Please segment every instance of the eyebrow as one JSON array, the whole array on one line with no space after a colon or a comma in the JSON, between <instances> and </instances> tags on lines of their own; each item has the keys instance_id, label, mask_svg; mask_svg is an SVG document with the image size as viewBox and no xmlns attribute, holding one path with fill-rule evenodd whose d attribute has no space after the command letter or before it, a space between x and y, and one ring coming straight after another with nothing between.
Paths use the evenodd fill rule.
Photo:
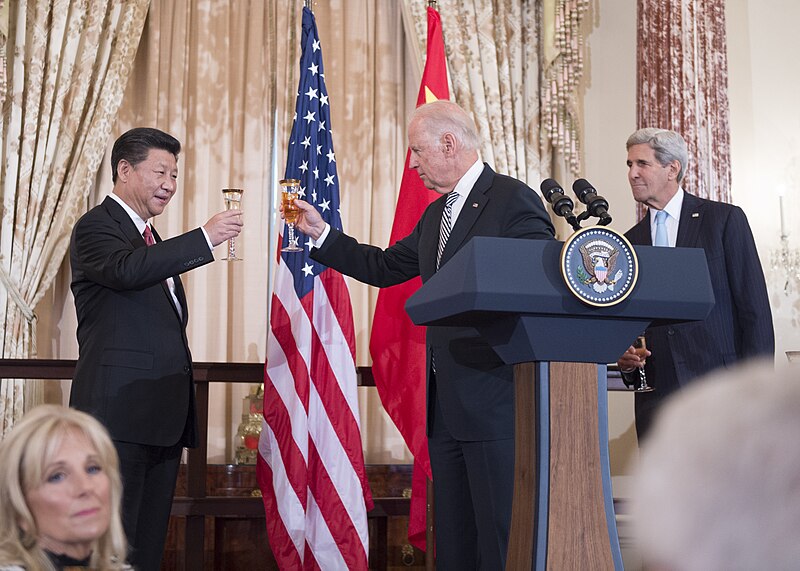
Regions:
<instances>
[{"instance_id":1,"label":"eyebrow","mask_svg":"<svg viewBox=\"0 0 800 571\"><path fill-rule=\"evenodd\" d=\"M53 468L62 467L68 466L69 463L63 460L56 460L50 463L49 463L44 466L44 473ZM89 454L84 458L83 462L95 462L99 463L101 462L100 458L98 454Z\"/></svg>"}]
</instances>

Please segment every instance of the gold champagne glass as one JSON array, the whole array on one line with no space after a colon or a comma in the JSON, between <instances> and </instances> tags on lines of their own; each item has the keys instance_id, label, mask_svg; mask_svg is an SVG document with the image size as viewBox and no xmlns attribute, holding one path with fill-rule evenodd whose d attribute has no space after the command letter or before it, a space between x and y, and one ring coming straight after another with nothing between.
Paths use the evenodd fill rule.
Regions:
<instances>
[{"instance_id":1,"label":"gold champagne glass","mask_svg":"<svg viewBox=\"0 0 800 571\"><path fill-rule=\"evenodd\" d=\"M241 204L243 192L243 189L226 188L222 190L226 210L241 210ZM228 241L228 248L227 257L222 259L226 261L239 261L243 259L242 257L238 257L236 253L236 245L235 238L230 238Z\"/></svg>"},{"instance_id":2,"label":"gold champagne glass","mask_svg":"<svg viewBox=\"0 0 800 571\"><path fill-rule=\"evenodd\" d=\"M635 392L649 392L654 390L654 388L648 384L644 369L645 363L646 350L647 350L645 337L641 335L634 341L633 345L635 353L640 357L641 363L638 369L639 377L639 384L634 387Z\"/></svg>"},{"instance_id":3,"label":"gold champagne glass","mask_svg":"<svg viewBox=\"0 0 800 571\"><path fill-rule=\"evenodd\" d=\"M282 205L284 218L286 222L288 230L288 242L287 246L281 249L281 252L302 252L303 248L299 247L294 232L294 228L299 211L294 201L298 196L300 185L300 181L296 179L284 179L279 181L282 188Z\"/></svg>"}]
</instances>

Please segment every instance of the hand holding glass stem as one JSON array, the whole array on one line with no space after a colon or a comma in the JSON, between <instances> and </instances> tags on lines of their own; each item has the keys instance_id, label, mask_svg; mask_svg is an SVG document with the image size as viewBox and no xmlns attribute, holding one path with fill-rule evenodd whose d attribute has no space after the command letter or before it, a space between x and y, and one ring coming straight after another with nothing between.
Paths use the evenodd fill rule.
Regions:
<instances>
[{"instance_id":1,"label":"hand holding glass stem","mask_svg":"<svg viewBox=\"0 0 800 571\"><path fill-rule=\"evenodd\" d=\"M225 206L225 210L229 211L233 210L240 211L243 192L243 189L226 188L222 190ZM236 249L235 237L231 237L228 241L228 248L227 257L222 259L226 261L239 261L244 258L238 257L237 258Z\"/></svg>"},{"instance_id":2,"label":"hand holding glass stem","mask_svg":"<svg viewBox=\"0 0 800 571\"><path fill-rule=\"evenodd\" d=\"M646 339L642 334L634 341L633 346L634 352L639 358L638 372L639 376L639 384L634 387L635 392L648 392L655 389L648 384L644 369L646 361L646 358L649 353L646 344Z\"/></svg>"},{"instance_id":3,"label":"hand holding glass stem","mask_svg":"<svg viewBox=\"0 0 800 571\"><path fill-rule=\"evenodd\" d=\"M280 183L282 190L281 212L286 222L288 230L288 242L287 246L281 249L281 252L302 252L304 248L298 247L294 232L294 228L297 220L299 210L295 202L299 193L300 181L296 179L282 179Z\"/></svg>"}]
</instances>

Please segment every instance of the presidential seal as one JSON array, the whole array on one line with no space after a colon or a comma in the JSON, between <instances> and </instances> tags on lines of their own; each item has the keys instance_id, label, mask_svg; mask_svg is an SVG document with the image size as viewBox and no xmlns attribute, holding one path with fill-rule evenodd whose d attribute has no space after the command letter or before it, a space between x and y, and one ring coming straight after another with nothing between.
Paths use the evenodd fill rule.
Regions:
<instances>
[{"instance_id":1,"label":"presidential seal","mask_svg":"<svg viewBox=\"0 0 800 571\"><path fill-rule=\"evenodd\" d=\"M624 236L605 226L589 226L576 232L564 243L561 253L561 270L562 276L569 290L578 298L589 305L605 307L614 305L624 300L630 293L635 285L638 275L638 261L632 246Z\"/></svg>"}]
</instances>

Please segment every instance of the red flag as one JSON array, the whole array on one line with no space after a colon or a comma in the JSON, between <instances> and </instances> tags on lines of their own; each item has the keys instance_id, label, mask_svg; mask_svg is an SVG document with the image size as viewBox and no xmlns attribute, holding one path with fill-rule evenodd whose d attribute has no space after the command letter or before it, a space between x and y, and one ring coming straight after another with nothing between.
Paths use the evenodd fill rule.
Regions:
<instances>
[{"instance_id":1,"label":"red flag","mask_svg":"<svg viewBox=\"0 0 800 571\"><path fill-rule=\"evenodd\" d=\"M280 569L368 569L368 528L366 511L373 506L364 466L359 422L355 360L355 336L349 293L342 275L308 258L308 243L300 236L296 243L303 246L302 252L282 253L277 264L273 290L264 379L264 414L257 461L257 475L265 506L267 529L272 552ZM300 84L285 173L285 177L300 180L300 196L315 205L330 226L341 229L337 170L331 134L329 103L324 81L321 50L313 13L304 7ZM288 237L282 237L282 246L288 245Z\"/></svg>"},{"instance_id":2,"label":"red flag","mask_svg":"<svg viewBox=\"0 0 800 571\"><path fill-rule=\"evenodd\" d=\"M426 510L426 496L425 477L432 478L425 427L426 421L426 403L425 384L426 380L425 329L413 324L404 309L405 301L422 285L419 277L402 284L380 290L374 315L370 347L373 375L382 403L402 435L414 458L411 504L408 535L411 543L421 549L425 550ZM438 99L449 99L445 54L439 13L428 6L427 56L416 106ZM426 207L440 195L424 186L417 172L408 168L410 154L408 150L390 240L391 244L408 235L417 223Z\"/></svg>"}]
</instances>

